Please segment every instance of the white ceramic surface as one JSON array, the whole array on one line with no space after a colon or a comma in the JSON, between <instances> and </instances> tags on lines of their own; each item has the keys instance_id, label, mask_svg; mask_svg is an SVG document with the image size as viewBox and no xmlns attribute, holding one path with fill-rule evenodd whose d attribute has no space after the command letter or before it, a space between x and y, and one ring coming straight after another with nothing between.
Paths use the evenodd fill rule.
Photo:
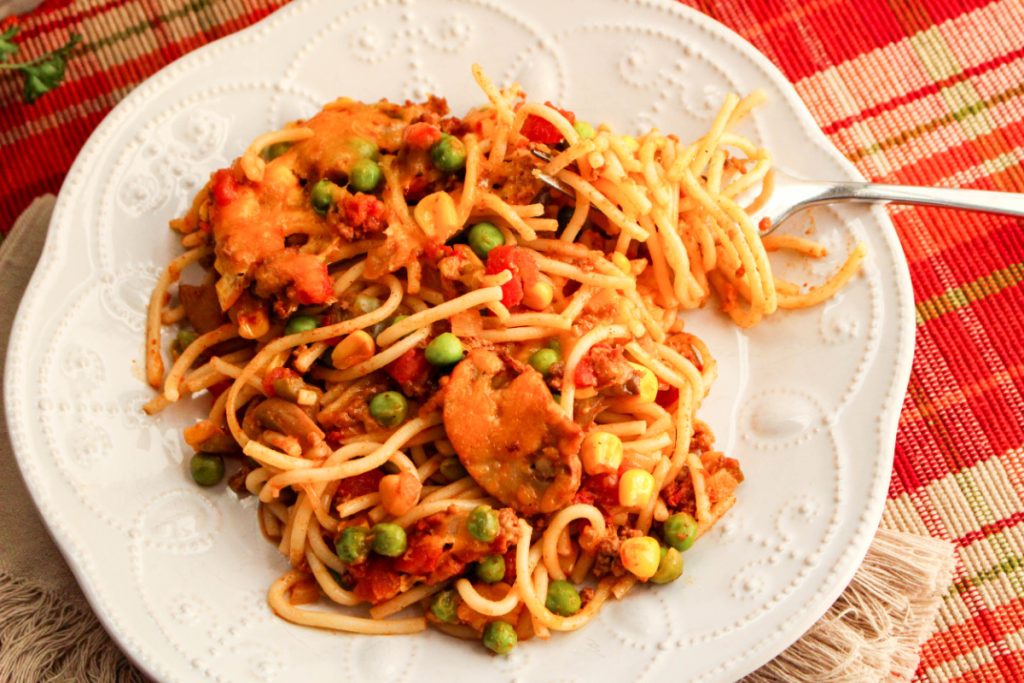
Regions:
<instances>
[{"instance_id":1,"label":"white ceramic surface","mask_svg":"<svg viewBox=\"0 0 1024 683\"><path fill-rule=\"evenodd\" d=\"M764 88L771 99L745 130L768 146L780 164L807 177L856 177L852 167L830 146L781 74L740 38L702 16L669 2L596 0L585 3L411 0L358 2L310 0L294 3L256 26L184 57L137 88L96 130L65 180L41 262L19 311L7 362L6 401L13 443L31 493L101 620L130 656L155 678L168 681L428 681L703 681L735 679L771 658L807 629L840 592L860 563L880 516L890 475L896 425L913 351L913 307L907 269L890 223L881 209L846 208L816 212L816 230L833 254L821 264L777 264L798 281L817 281L833 270L854 239L866 239L871 253L865 271L834 300L811 310L781 314L744 333L710 310L687 317L719 359L722 374L701 414L748 475L733 511L687 557L686 575L672 586L637 589L581 632L523 644L505 659L435 633L389 638L346 636L292 626L271 616L264 592L286 563L259 535L252 500L239 501L222 489L202 491L190 482L179 428L206 408L186 403L151 421L139 409L151 393L140 379L145 301L159 271L178 250L165 222L182 211L211 170L229 163L256 134L315 110L334 96L413 98L432 92L446 95L457 113L481 101L468 70L478 60L498 81L520 80L533 98L569 106L584 118L632 129L657 127L689 137L704 131L725 91Z\"/></svg>"}]
</instances>

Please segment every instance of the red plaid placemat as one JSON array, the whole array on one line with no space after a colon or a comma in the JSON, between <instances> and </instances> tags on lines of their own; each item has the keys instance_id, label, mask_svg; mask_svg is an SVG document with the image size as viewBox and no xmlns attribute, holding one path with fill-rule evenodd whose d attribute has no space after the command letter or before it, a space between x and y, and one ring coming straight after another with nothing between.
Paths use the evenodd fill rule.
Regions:
<instances>
[{"instance_id":1,"label":"red plaid placemat","mask_svg":"<svg viewBox=\"0 0 1024 683\"><path fill-rule=\"evenodd\" d=\"M919 680L1022 680L1024 668L1024 289L1024 229L1018 219L917 208L897 208L891 212L910 264L917 306L917 351L898 438L895 469L883 525L952 540L959 548L956 580L940 608L936 634L924 645ZM831 140L868 176L879 181L1024 191L1024 4L1019 0L687 0L691 4L741 33L785 71ZM66 83L31 106L21 104L21 81L10 75L0 75L0 230L5 231L35 196L56 189L85 139L113 105L141 80L189 50L250 24L284 4L284 0L84 0L51 2L22 20L23 53L34 56L61 45L72 28L86 36L70 66Z\"/></svg>"}]
</instances>

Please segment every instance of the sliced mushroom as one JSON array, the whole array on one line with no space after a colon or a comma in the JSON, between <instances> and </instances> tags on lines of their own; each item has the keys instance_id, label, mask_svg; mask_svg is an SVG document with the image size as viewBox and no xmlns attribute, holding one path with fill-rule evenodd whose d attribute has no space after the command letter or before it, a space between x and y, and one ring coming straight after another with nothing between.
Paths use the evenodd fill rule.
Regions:
<instances>
[{"instance_id":1,"label":"sliced mushroom","mask_svg":"<svg viewBox=\"0 0 1024 683\"><path fill-rule=\"evenodd\" d=\"M270 429L285 435L295 437L303 447L304 451L317 447L324 441L324 433L303 409L295 404L280 398L269 398L250 410L246 415L247 421L251 420L265 429Z\"/></svg>"},{"instance_id":2,"label":"sliced mushroom","mask_svg":"<svg viewBox=\"0 0 1024 683\"><path fill-rule=\"evenodd\" d=\"M581 469L579 454L582 438L581 428L570 420L554 401L539 372L481 348L472 350L456 367L447 386L443 415L446 432L461 461L473 479L490 494L523 514L550 513L570 503L580 485Z\"/></svg>"},{"instance_id":3,"label":"sliced mushroom","mask_svg":"<svg viewBox=\"0 0 1024 683\"><path fill-rule=\"evenodd\" d=\"M179 298L184 308L186 316L194 329L200 334L204 334L215 329L224 323L225 316L221 310L214 284L206 284L195 286L182 283L179 287Z\"/></svg>"}]
</instances>

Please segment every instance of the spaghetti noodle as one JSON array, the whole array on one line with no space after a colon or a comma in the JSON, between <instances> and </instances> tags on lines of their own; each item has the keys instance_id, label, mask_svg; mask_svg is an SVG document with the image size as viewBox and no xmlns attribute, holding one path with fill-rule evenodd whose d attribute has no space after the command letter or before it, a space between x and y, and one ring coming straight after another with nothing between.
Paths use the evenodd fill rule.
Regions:
<instances>
[{"instance_id":1,"label":"spaghetti noodle","mask_svg":"<svg viewBox=\"0 0 1024 683\"><path fill-rule=\"evenodd\" d=\"M608 599L620 598L637 583L666 583L679 577L683 553L731 507L743 476L736 461L713 449L713 436L695 415L717 373L709 349L686 330L680 312L716 302L738 325L750 326L781 308L809 307L831 296L858 272L866 250L858 244L835 275L809 291L774 277L766 252L782 249L813 259L825 249L803 237L760 237L751 215L771 190L770 156L733 130L762 96L729 96L707 133L688 145L654 130L635 139L577 121L572 113L525 99L517 87L500 90L473 67L488 104L455 119L440 98L402 105L338 100L310 119L259 137L233 165L216 172L185 215L172 223L187 250L171 262L151 296L146 331L146 377L159 394L145 406L151 414L203 390L215 397L209 416L186 430L193 476L199 485L216 485L230 463L232 489L258 499L260 528L292 565L269 590L268 604L283 619L320 628L374 634L414 633L431 625L459 637L478 637L495 652L506 652L518 640L583 627ZM168 371L160 347L162 330L181 322ZM538 172L556 176L572 194L554 193L539 182ZM207 274L198 286L180 280L187 268ZM320 598L339 607L328 612L300 607ZM418 605L422 616L393 616Z\"/></svg>"}]
</instances>

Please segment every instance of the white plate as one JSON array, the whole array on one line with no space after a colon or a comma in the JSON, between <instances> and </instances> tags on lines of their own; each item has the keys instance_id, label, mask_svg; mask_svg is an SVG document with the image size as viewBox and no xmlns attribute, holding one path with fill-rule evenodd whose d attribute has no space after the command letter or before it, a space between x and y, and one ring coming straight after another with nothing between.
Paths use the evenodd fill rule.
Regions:
<instances>
[{"instance_id":1,"label":"white plate","mask_svg":"<svg viewBox=\"0 0 1024 683\"><path fill-rule=\"evenodd\" d=\"M871 253L864 273L832 301L811 310L781 314L744 334L711 310L691 315L689 325L706 337L723 370L701 415L718 434L720 446L740 459L747 477L734 510L688 557L685 578L669 587L637 589L581 632L524 644L506 659L436 634L386 638L344 636L290 625L271 616L264 592L286 563L259 535L251 499L240 503L223 490L203 491L190 482L179 428L206 408L181 405L156 421L145 418L139 407L151 394L140 378L145 301L158 272L179 249L165 223L182 212L211 170L228 163L259 133L311 112L334 96L416 98L431 92L446 95L456 113L482 101L468 70L478 60L498 81L520 80L533 98L569 106L584 118L633 129L655 126L690 138L704 131L725 92L764 88L771 99L745 131L766 144L781 165L810 177L857 177L852 167L830 146L781 74L743 40L700 14L666 2L593 0L585 5L528 0L502 5L484 0L377 0L365 3L310 0L288 6L263 23L184 57L139 87L105 119L87 143L64 184L40 264L19 311L7 363L6 401L15 452L32 495L99 617L128 654L154 677L165 680L537 681L734 680L771 658L806 630L842 591L864 555L880 516L890 476L895 430L913 350L913 306L907 269L889 220L880 209L846 208L816 212L817 233L831 249L830 259L792 275L804 282L832 272L854 238L866 240Z\"/></svg>"}]
</instances>

